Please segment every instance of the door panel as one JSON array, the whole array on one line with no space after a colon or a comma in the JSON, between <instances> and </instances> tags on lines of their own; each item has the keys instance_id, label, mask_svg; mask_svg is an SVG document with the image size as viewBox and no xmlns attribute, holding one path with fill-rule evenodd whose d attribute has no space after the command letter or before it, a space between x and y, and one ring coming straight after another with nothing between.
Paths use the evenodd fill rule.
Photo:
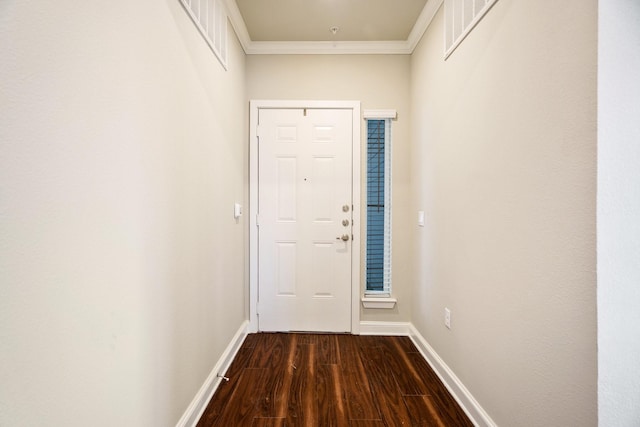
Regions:
<instances>
[{"instance_id":1,"label":"door panel","mask_svg":"<svg viewBox=\"0 0 640 427\"><path fill-rule=\"evenodd\" d=\"M276 161L277 174L276 191L275 197L277 202L277 220L280 222L295 222L297 210L297 187L296 183L297 169L297 158L278 157Z\"/></svg>"},{"instance_id":2,"label":"door panel","mask_svg":"<svg viewBox=\"0 0 640 427\"><path fill-rule=\"evenodd\" d=\"M258 250L259 329L265 331L280 331L295 330L345 332L351 329L351 296L352 152L352 114L351 110L299 109L260 109L259 114L258 170L258 195L259 215ZM348 237L347 241L340 239L343 235ZM343 225L343 220L348 220L348 225Z\"/></svg>"}]
</instances>

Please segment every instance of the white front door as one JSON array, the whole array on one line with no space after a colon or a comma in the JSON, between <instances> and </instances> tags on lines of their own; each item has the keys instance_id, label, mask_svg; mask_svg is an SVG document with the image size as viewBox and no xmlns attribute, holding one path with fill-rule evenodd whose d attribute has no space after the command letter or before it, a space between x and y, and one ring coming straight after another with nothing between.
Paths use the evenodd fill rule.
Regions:
<instances>
[{"instance_id":1,"label":"white front door","mask_svg":"<svg viewBox=\"0 0 640 427\"><path fill-rule=\"evenodd\" d=\"M352 184L352 111L347 109L259 109L258 120L258 324L260 331L308 331L345 332L351 330Z\"/></svg>"}]
</instances>

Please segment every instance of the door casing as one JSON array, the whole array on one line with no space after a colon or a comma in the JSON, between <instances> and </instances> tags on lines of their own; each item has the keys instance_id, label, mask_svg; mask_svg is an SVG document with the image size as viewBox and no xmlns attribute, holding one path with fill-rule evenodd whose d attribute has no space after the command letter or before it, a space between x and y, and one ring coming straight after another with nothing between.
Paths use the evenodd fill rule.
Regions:
<instances>
[{"instance_id":1,"label":"door casing","mask_svg":"<svg viewBox=\"0 0 640 427\"><path fill-rule=\"evenodd\" d=\"M249 327L249 332L258 332L258 229L257 225L258 205L258 118L260 109L305 109L347 109L352 111L352 175L353 213L354 223L352 229L353 240L351 264L351 334L359 334L360 328L360 281L361 229L359 221L361 217L361 142L360 138L361 124L360 101L300 101L278 100L250 100L250 107L249 176Z\"/></svg>"}]
</instances>

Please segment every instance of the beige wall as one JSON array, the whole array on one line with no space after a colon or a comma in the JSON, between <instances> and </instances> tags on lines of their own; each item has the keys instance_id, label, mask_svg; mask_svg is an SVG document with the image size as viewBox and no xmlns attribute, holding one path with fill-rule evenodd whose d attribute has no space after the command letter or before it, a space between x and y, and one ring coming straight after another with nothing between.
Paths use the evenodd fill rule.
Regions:
<instances>
[{"instance_id":1,"label":"beige wall","mask_svg":"<svg viewBox=\"0 0 640 427\"><path fill-rule=\"evenodd\" d=\"M412 211L426 210L426 227L412 227L414 256L412 322L499 426L596 426L597 416L595 228L596 176L596 1L549 2L500 0L446 62L443 58L443 9L439 12L413 55L411 72L412 148ZM443 308L451 308L452 330L444 328Z\"/></svg>"},{"instance_id":2,"label":"beige wall","mask_svg":"<svg viewBox=\"0 0 640 427\"><path fill-rule=\"evenodd\" d=\"M308 100L352 100L361 101L361 109L397 109L399 119L393 122L393 236L394 240L393 251L393 293L399 300L394 310L362 310L361 320L408 321L410 312L410 278L408 269L409 247L405 244L409 237L406 222L415 220L405 208L409 203L409 77L410 57L405 55L252 55L247 57L247 99ZM363 172L366 158L362 156ZM362 135L366 135L362 121Z\"/></svg>"},{"instance_id":3,"label":"beige wall","mask_svg":"<svg viewBox=\"0 0 640 427\"><path fill-rule=\"evenodd\" d=\"M361 100L363 109L397 108L399 118L394 125L394 293L400 301L395 310L363 310L362 320L412 321L499 426L596 425L595 202L596 2L544 2L501 0L446 62L442 59L442 9L413 55L245 56L230 29L230 71L223 71L177 2L22 2L10 0L0 4L0 336L0 425L37 425L45 418L51 425L174 425L247 315L245 220L233 221L232 203L247 200L247 99ZM618 382L625 372L615 366L618 347L612 347L603 364ZM443 327L443 308L452 310L452 330ZM416 226L416 211L426 211L426 227ZM618 307L604 298L608 310ZM621 162L603 165L616 170Z\"/></svg>"},{"instance_id":4,"label":"beige wall","mask_svg":"<svg viewBox=\"0 0 640 427\"><path fill-rule=\"evenodd\" d=\"M231 31L229 72L224 72L177 1L89 1L24 2L8 0L0 5L0 366L0 425L113 426L174 426L246 317L244 271L244 221L236 223L232 216L233 201L243 201L246 178L246 120L244 56Z\"/></svg>"}]
</instances>

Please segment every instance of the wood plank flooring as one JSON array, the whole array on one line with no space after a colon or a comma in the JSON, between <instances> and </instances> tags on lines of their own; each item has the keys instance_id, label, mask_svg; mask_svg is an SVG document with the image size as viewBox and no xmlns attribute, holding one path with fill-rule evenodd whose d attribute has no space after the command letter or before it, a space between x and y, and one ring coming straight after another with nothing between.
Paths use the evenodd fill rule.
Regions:
<instances>
[{"instance_id":1,"label":"wood plank flooring","mask_svg":"<svg viewBox=\"0 0 640 427\"><path fill-rule=\"evenodd\" d=\"M198 427L220 426L225 427L257 426L266 427L319 427L332 426L369 427L422 426L455 427L474 426L449 393L408 337L390 337L320 334L259 333L248 335L226 374L230 381L221 383L198 423Z\"/></svg>"}]
</instances>

